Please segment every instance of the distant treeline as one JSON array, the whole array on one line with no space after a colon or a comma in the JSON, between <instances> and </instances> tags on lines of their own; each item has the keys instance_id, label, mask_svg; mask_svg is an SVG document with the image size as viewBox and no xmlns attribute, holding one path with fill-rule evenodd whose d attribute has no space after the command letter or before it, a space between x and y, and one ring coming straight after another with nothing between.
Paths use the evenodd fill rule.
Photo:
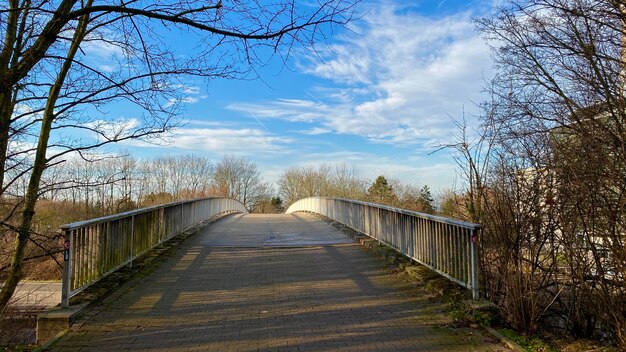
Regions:
<instances>
[{"instance_id":1,"label":"distant treeline","mask_svg":"<svg viewBox=\"0 0 626 352\"><path fill-rule=\"evenodd\" d=\"M464 199L451 192L444 193L437 204L427 184L420 187L380 176L375 181L363 177L353 168L342 166L320 165L316 167L291 167L284 171L279 178L276 189L263 178L256 164L246 158L227 155L216 161L193 154L163 156L151 159L139 159L126 154L110 156L95 156L69 159L63 163L48 168L43 176L40 200L36 205L31 245L27 249L26 271L29 278L50 279L60 277L60 267L50 258L57 258L60 245L59 226L66 223L98 217L158 204L192 198L214 196L225 196L239 199L251 212L264 213L283 212L288 205L299 199L312 196L341 197L378 203L428 213L463 218ZM0 211L6 222L16 225L26 190L27 180L17 176L5 193ZM14 235L7 231L0 238L0 279L9 266Z\"/></svg>"}]
</instances>

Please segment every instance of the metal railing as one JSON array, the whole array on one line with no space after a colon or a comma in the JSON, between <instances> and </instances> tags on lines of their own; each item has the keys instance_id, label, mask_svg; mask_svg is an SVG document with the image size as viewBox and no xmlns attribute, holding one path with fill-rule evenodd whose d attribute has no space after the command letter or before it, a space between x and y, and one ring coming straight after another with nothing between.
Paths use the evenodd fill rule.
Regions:
<instances>
[{"instance_id":1,"label":"metal railing","mask_svg":"<svg viewBox=\"0 0 626 352\"><path fill-rule=\"evenodd\" d=\"M290 213L302 211L320 214L332 219L388 245L410 258L428 267L454 282L471 290L474 299L479 299L479 285L478 274L479 266L477 238L480 225L376 204L352 200L335 198L313 197L296 201L285 212Z\"/></svg>"},{"instance_id":2,"label":"metal railing","mask_svg":"<svg viewBox=\"0 0 626 352\"><path fill-rule=\"evenodd\" d=\"M65 239L64 262L62 286L62 306L67 307L71 297L118 269L130 263L148 250L169 239L187 228L216 215L231 213L248 213L243 204L236 200L228 198L202 198L150 207L61 226Z\"/></svg>"}]
</instances>

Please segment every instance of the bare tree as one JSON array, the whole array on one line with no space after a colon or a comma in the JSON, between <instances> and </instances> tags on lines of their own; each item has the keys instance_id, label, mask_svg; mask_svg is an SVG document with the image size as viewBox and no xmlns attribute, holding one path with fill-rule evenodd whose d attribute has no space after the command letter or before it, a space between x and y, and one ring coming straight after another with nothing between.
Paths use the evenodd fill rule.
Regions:
<instances>
[{"instance_id":1,"label":"bare tree","mask_svg":"<svg viewBox=\"0 0 626 352\"><path fill-rule=\"evenodd\" d=\"M121 177L120 182L117 183L118 192L118 199L115 208L115 212L120 212L133 209L138 204L133 199L133 188L135 184L135 180L137 173L137 160L129 155L123 155L115 160Z\"/></svg>"},{"instance_id":2,"label":"bare tree","mask_svg":"<svg viewBox=\"0 0 626 352\"><path fill-rule=\"evenodd\" d=\"M335 166L330 173L329 189L326 195L330 196L351 199L364 199L365 197L367 185L367 181L357 173L356 169L347 167L345 164L341 164Z\"/></svg>"},{"instance_id":3,"label":"bare tree","mask_svg":"<svg viewBox=\"0 0 626 352\"><path fill-rule=\"evenodd\" d=\"M438 208L442 216L462 220L467 220L468 216L466 210L466 204L464 195L461 193L452 189L444 189L438 198Z\"/></svg>"},{"instance_id":4,"label":"bare tree","mask_svg":"<svg viewBox=\"0 0 626 352\"><path fill-rule=\"evenodd\" d=\"M133 180L129 185L135 187L134 201L146 205L156 204L174 200L179 200L211 195L214 193L211 185L213 177L213 164L208 158L190 154L172 155L161 156L154 159L139 160L138 170L134 171Z\"/></svg>"},{"instance_id":5,"label":"bare tree","mask_svg":"<svg viewBox=\"0 0 626 352\"><path fill-rule=\"evenodd\" d=\"M207 158L197 156L190 154L184 155L175 155L163 156L151 161L145 161L152 164L152 174L158 186L157 192L171 194L174 199L181 199L193 197L203 194L207 192L213 175L213 165Z\"/></svg>"},{"instance_id":6,"label":"bare tree","mask_svg":"<svg viewBox=\"0 0 626 352\"><path fill-rule=\"evenodd\" d=\"M288 57L295 44L312 45L323 37L325 25L344 25L352 18L354 2L340 0L320 2L313 6L303 6L289 0L279 1L263 6L253 2L235 2L231 4L178 1L163 3L134 1L121 3L67 0L51 1L11 0L0 6L0 34L4 38L0 55L0 198L9 209L2 218L3 233L13 233L17 238L13 259L5 283L0 292L0 311L5 307L22 275L24 251L29 242L36 203L41 194L41 180L46 168L63 161L67 153L79 153L114 142L150 136L166 131L176 125L176 112L183 97L181 77L191 75L206 77L244 77L256 65L265 63L264 51ZM157 28L163 26L188 33L187 38L195 39L201 51L184 59L173 52ZM111 120L106 111L107 104L115 102L138 106L145 113L136 119ZM115 51L114 64L104 70L89 53L89 47L95 45ZM16 198L7 198L4 192L25 177L29 180L24 194Z\"/></svg>"},{"instance_id":7,"label":"bare tree","mask_svg":"<svg viewBox=\"0 0 626 352\"><path fill-rule=\"evenodd\" d=\"M367 181L359 175L354 168L349 168L345 165L332 166L327 164L323 164L316 167L292 167L283 172L278 182L280 195L287 206L296 201L303 198L315 196L337 197L353 199L364 199L367 187Z\"/></svg>"},{"instance_id":8,"label":"bare tree","mask_svg":"<svg viewBox=\"0 0 626 352\"><path fill-rule=\"evenodd\" d=\"M395 201L392 205L401 208L429 214L435 214L435 201L431 193L430 188L426 185L420 187L413 185L400 182L401 181L391 180L390 183L395 195Z\"/></svg>"},{"instance_id":9,"label":"bare tree","mask_svg":"<svg viewBox=\"0 0 626 352\"><path fill-rule=\"evenodd\" d=\"M477 148L462 141L456 145L464 159L470 186L469 201L471 218L485 225L482 247L486 282L489 296L500 304L507 318L520 329L531 334L550 324L567 327L574 336L599 336L608 330L621 347L626 347L626 226L623 206L626 202L626 103L624 87L624 44L626 19L623 2L606 0L532 0L523 2L509 1L502 5L494 15L478 21L479 28L492 43L497 72L488 88L492 98L485 106L483 141L489 141L488 148ZM487 151L480 165L474 157L476 150Z\"/></svg>"},{"instance_id":10,"label":"bare tree","mask_svg":"<svg viewBox=\"0 0 626 352\"><path fill-rule=\"evenodd\" d=\"M313 196L329 196L325 191L329 188L330 176L330 167L326 165L322 165L317 169L310 167L292 167L283 172L278 182L280 195L287 206L292 203L300 199Z\"/></svg>"},{"instance_id":11,"label":"bare tree","mask_svg":"<svg viewBox=\"0 0 626 352\"><path fill-rule=\"evenodd\" d=\"M216 164L213 179L216 188L221 195L236 199L243 203L249 210L252 210L256 202L263 197L267 198L269 186L262 179L259 171L255 163L244 158L231 155L226 155Z\"/></svg>"},{"instance_id":12,"label":"bare tree","mask_svg":"<svg viewBox=\"0 0 626 352\"><path fill-rule=\"evenodd\" d=\"M185 188L184 197L186 198L210 195L209 194L211 181L214 171L214 167L210 160L205 157L197 156L198 155L189 154L182 157L186 175L184 188Z\"/></svg>"}]
</instances>

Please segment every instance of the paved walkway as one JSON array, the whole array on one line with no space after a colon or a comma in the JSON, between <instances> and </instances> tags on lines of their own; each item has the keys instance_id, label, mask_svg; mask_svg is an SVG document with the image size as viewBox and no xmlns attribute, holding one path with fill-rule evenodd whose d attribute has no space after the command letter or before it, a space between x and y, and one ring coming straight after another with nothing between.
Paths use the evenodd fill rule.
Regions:
<instances>
[{"instance_id":1,"label":"paved walkway","mask_svg":"<svg viewBox=\"0 0 626 352\"><path fill-rule=\"evenodd\" d=\"M21 281L17 287L14 295L9 303L9 307L24 311L35 311L47 308L53 307L61 301L61 282L47 281Z\"/></svg>"},{"instance_id":2,"label":"paved walkway","mask_svg":"<svg viewBox=\"0 0 626 352\"><path fill-rule=\"evenodd\" d=\"M69 333L52 346L53 350L69 351L78 350L228 351L502 351L507 349L484 337L478 330L439 327L449 321L441 312L442 306L416 294L416 290L387 272L380 260L322 221L307 215L244 215L223 220L188 240L173 256L152 274L127 286L122 292L107 299L76 323ZM317 240L310 235L316 232L322 235Z\"/></svg>"}]
</instances>

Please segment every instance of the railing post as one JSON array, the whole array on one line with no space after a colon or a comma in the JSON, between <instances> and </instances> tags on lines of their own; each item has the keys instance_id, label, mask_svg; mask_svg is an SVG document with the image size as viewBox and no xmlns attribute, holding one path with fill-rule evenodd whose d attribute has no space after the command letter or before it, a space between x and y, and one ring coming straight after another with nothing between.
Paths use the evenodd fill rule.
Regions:
<instances>
[{"instance_id":1,"label":"railing post","mask_svg":"<svg viewBox=\"0 0 626 352\"><path fill-rule=\"evenodd\" d=\"M71 275L73 258L72 247L73 242L72 237L72 230L64 230L64 260L62 282L62 298L61 305L65 308L69 306L69 302L71 287Z\"/></svg>"},{"instance_id":2,"label":"railing post","mask_svg":"<svg viewBox=\"0 0 626 352\"><path fill-rule=\"evenodd\" d=\"M378 212L377 219L377 230L376 239L378 239L378 242L379 246L382 246L381 240L383 228L382 224L381 209L379 208L377 208L377 214Z\"/></svg>"},{"instance_id":3,"label":"railing post","mask_svg":"<svg viewBox=\"0 0 626 352\"><path fill-rule=\"evenodd\" d=\"M133 214L131 217L131 233L130 238L131 236L130 247L130 261L129 265L132 269L133 264L134 254L133 249L134 251L134 235L135 225L134 227L135 222L134 221L135 217Z\"/></svg>"},{"instance_id":4,"label":"railing post","mask_svg":"<svg viewBox=\"0 0 626 352\"><path fill-rule=\"evenodd\" d=\"M471 269L472 283L471 288L472 292L472 296L474 300L478 300L480 298L479 283L479 277L478 248L478 237L475 229L470 229L471 262Z\"/></svg>"},{"instance_id":5,"label":"railing post","mask_svg":"<svg viewBox=\"0 0 626 352\"><path fill-rule=\"evenodd\" d=\"M158 210L158 218L159 216L158 223L158 230L159 246L163 246L162 245L164 241L165 233L165 228L166 224L165 219L165 208L163 207L159 209Z\"/></svg>"}]
</instances>

